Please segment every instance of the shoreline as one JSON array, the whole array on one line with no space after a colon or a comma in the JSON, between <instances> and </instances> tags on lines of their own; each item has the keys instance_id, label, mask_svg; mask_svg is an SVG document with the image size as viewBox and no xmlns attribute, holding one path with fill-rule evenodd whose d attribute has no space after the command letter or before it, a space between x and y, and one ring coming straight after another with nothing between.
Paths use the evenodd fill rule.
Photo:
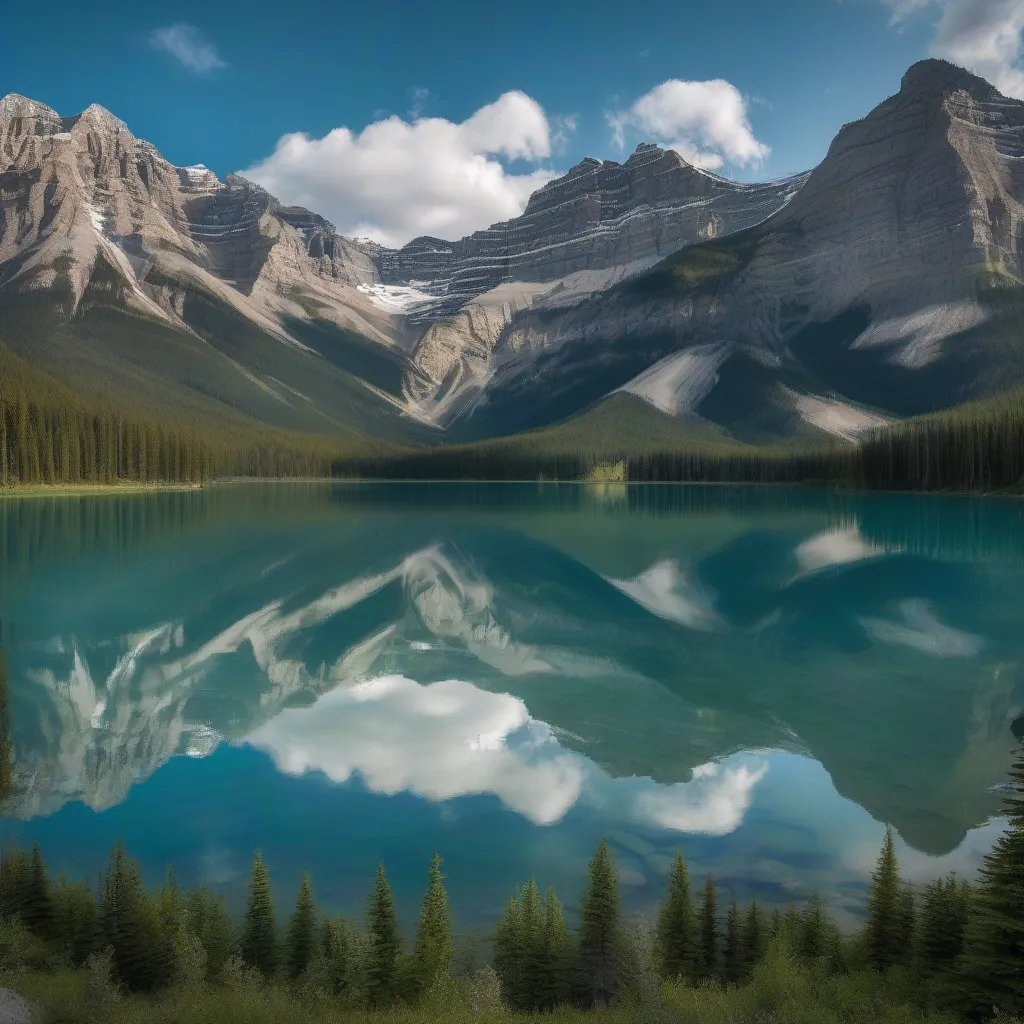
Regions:
<instances>
[{"instance_id":1,"label":"shoreline","mask_svg":"<svg viewBox=\"0 0 1024 1024\"><path fill-rule=\"evenodd\" d=\"M973 497L1024 498L1024 490L1014 489L983 491L959 490L885 490L852 487L827 481L697 481L691 480L669 481L560 479L464 479L288 477L228 477L210 480L202 484L121 482L109 484L90 483L68 484L37 484L0 487L0 498L79 497L145 494L167 492L195 492L221 487L253 484L356 485L364 486L387 485L544 485L599 487L782 487L805 488L832 491L838 494L920 495Z\"/></svg>"}]
</instances>

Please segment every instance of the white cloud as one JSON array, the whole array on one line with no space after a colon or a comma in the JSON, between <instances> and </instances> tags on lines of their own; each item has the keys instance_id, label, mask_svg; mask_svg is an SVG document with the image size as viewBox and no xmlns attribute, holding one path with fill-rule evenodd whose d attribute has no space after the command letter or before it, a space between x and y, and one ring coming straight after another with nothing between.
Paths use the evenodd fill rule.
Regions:
<instances>
[{"instance_id":1,"label":"white cloud","mask_svg":"<svg viewBox=\"0 0 1024 1024\"><path fill-rule=\"evenodd\" d=\"M892 23L899 24L918 10L939 8L941 12L930 47L930 54L967 68L989 81L1004 94L1024 99L1024 68L1021 64L1024 23L1024 0L882 0L893 10Z\"/></svg>"},{"instance_id":2,"label":"white cloud","mask_svg":"<svg viewBox=\"0 0 1024 1024\"><path fill-rule=\"evenodd\" d=\"M837 528L820 533L803 542L796 548L794 555L802 574L812 573L819 570L852 563L886 554L886 549L873 544L863 538L855 525L849 528Z\"/></svg>"},{"instance_id":3,"label":"white cloud","mask_svg":"<svg viewBox=\"0 0 1024 1024\"><path fill-rule=\"evenodd\" d=\"M673 149L696 166L713 169L729 164L745 166L758 164L768 156L770 148L755 138L748 118L746 100L735 86L722 79L699 82L672 79L662 83L638 99L627 109L614 111L605 116L613 132L613 142L621 148L625 148L627 132L637 133Z\"/></svg>"},{"instance_id":4,"label":"white cloud","mask_svg":"<svg viewBox=\"0 0 1024 1024\"><path fill-rule=\"evenodd\" d=\"M558 823L577 803L599 807L608 818L676 832L724 835L738 828L768 767L764 760L745 758L697 766L690 782L665 785L643 777L612 778L591 759L562 747L553 728L530 716L525 704L513 695L489 692L457 679L423 685L406 677L391 675L336 689L320 697L312 707L286 709L247 737L245 742L268 753L281 771L295 775L318 770L337 783L358 774L370 791L389 795L406 791L435 802L476 794L492 794L510 809L539 825Z\"/></svg>"},{"instance_id":5,"label":"white cloud","mask_svg":"<svg viewBox=\"0 0 1024 1024\"><path fill-rule=\"evenodd\" d=\"M872 639L881 643L906 646L937 657L950 658L969 658L978 654L985 645L984 638L958 630L943 623L937 618L925 600L910 599L899 602L897 620L860 617L859 622Z\"/></svg>"},{"instance_id":6,"label":"white cloud","mask_svg":"<svg viewBox=\"0 0 1024 1024\"><path fill-rule=\"evenodd\" d=\"M227 66L213 42L207 38L203 32L196 27L187 23L177 23L170 26L155 29L150 33L149 42L151 47L171 54L186 68L200 74Z\"/></svg>"},{"instance_id":7,"label":"white cloud","mask_svg":"<svg viewBox=\"0 0 1024 1024\"><path fill-rule=\"evenodd\" d=\"M387 245L398 245L423 234L455 239L521 213L531 193L555 176L553 172L538 168L522 173L510 173L499 159L538 162L552 155L551 126L540 104L520 91L507 92L459 124L440 118L413 118L410 122L394 115L366 126L360 133L341 126L318 140L297 132L281 137L272 155L243 173L287 203L306 206L332 219L344 235L367 236Z\"/></svg>"}]
</instances>

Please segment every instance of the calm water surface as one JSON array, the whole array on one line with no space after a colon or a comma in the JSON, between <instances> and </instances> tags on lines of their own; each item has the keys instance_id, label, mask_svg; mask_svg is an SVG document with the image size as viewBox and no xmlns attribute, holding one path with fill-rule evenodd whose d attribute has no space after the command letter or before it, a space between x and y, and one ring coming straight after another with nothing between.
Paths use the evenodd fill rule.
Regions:
<instances>
[{"instance_id":1,"label":"calm water surface","mask_svg":"<svg viewBox=\"0 0 1024 1024\"><path fill-rule=\"evenodd\" d=\"M534 485L245 485L191 493L51 499L0 499L0 617L6 626L19 789L0 825L0 839L39 840L53 868L91 878L119 836L155 882L169 862L184 883L207 881L240 907L252 852L261 847L284 905L308 868L322 904L345 913L360 911L382 856L410 923L432 849L442 852L458 925L488 927L513 887L531 876L556 885L572 914L588 857L600 835L613 842L628 906L648 910L660 898L670 858L680 846L697 876L711 870L728 897L781 905L819 890L848 925L854 922L886 821L897 828L906 875L920 882L952 869L971 873L999 830L999 792L1014 742L1008 724L1024 710L1024 504L1010 500L896 496L842 496L788 489Z\"/></svg>"}]
</instances>

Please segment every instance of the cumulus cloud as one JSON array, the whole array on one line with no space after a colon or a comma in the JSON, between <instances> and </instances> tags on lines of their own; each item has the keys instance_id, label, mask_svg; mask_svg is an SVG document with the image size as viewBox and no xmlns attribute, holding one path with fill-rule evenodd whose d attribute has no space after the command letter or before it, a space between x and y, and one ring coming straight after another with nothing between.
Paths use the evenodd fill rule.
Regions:
<instances>
[{"instance_id":1,"label":"cumulus cloud","mask_svg":"<svg viewBox=\"0 0 1024 1024\"><path fill-rule=\"evenodd\" d=\"M900 24L917 11L924 9L941 12L930 46L932 56L943 58L968 69L988 80L1006 95L1024 99L1024 67L1021 62L1024 25L1024 0L882 0L892 11L892 23Z\"/></svg>"},{"instance_id":2,"label":"cumulus cloud","mask_svg":"<svg viewBox=\"0 0 1024 1024\"><path fill-rule=\"evenodd\" d=\"M337 783L358 774L369 790L388 795L407 791L434 802L483 793L496 796L506 807L538 825L555 824L580 802L600 807L611 818L675 832L724 835L740 826L757 786L767 772L767 763L737 761L697 766L691 782L664 785L647 778L613 778L587 757L562 747L553 728L530 716L525 704L513 695L488 692L460 679L422 685L404 676L380 676L348 688L340 687L320 697L312 707L286 709L247 737L245 742L268 753L281 771L296 775L318 770Z\"/></svg>"},{"instance_id":3,"label":"cumulus cloud","mask_svg":"<svg viewBox=\"0 0 1024 1024\"><path fill-rule=\"evenodd\" d=\"M385 245L398 245L423 234L453 239L521 214L531 193L556 175L538 166L513 174L502 161L523 160L537 165L552 154L551 126L542 106L524 93L511 90L460 123L434 117L404 120L395 114L356 131L341 126L318 140L300 132L283 136L270 156L242 173L288 203L306 206L332 219L343 234L369 237Z\"/></svg>"},{"instance_id":4,"label":"cumulus cloud","mask_svg":"<svg viewBox=\"0 0 1024 1024\"><path fill-rule=\"evenodd\" d=\"M758 165L769 155L769 147L756 139L748 118L746 100L736 87L724 80L686 81L673 79L662 83L638 99L627 109L613 111L605 116L612 130L613 144L625 148L627 134L638 134L673 149L694 165L710 169L720 168L727 163L740 166Z\"/></svg>"},{"instance_id":5,"label":"cumulus cloud","mask_svg":"<svg viewBox=\"0 0 1024 1024\"><path fill-rule=\"evenodd\" d=\"M201 74L227 66L226 62L222 59L214 43L198 28L190 24L182 22L153 30L149 37L149 44L153 48L170 54L189 70Z\"/></svg>"}]
</instances>

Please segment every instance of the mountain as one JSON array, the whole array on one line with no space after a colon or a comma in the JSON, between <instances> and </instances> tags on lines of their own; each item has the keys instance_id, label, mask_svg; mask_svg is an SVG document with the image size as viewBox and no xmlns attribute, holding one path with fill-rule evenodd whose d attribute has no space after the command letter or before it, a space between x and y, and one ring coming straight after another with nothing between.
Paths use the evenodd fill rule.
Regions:
<instances>
[{"instance_id":1,"label":"mountain","mask_svg":"<svg viewBox=\"0 0 1024 1024\"><path fill-rule=\"evenodd\" d=\"M698 171L671 152L644 146L623 164L587 160L533 195L523 216L455 242L421 237L396 251L338 235L332 223L306 209L284 206L259 186L233 174L221 181L204 166L176 167L101 106L68 118L25 96L10 95L0 100L0 322L3 340L18 353L100 394L131 394L166 414L249 417L284 426L329 433L343 425L381 436L416 436L417 421L441 425L463 378L471 378L514 311L551 292L553 307L604 288L687 243L748 227L789 201L803 178L762 185L739 184Z\"/></svg>"},{"instance_id":2,"label":"mountain","mask_svg":"<svg viewBox=\"0 0 1024 1024\"><path fill-rule=\"evenodd\" d=\"M494 348L484 396L471 420L473 433L486 435L555 421L621 387L671 415L707 419L746 441L820 430L850 436L889 418L928 411L1007 388L1024 377L1022 262L1024 103L1002 96L987 82L943 61L929 59L910 68L897 94L839 132L826 157L787 206L755 227L683 249L647 272L568 310L526 310L513 319Z\"/></svg>"},{"instance_id":3,"label":"mountain","mask_svg":"<svg viewBox=\"0 0 1024 1024\"><path fill-rule=\"evenodd\" d=\"M237 426L254 421L311 432L412 441L490 437L551 424L604 404L626 391L670 424L753 442L829 434L852 438L891 419L947 407L1024 380L1022 260L1024 105L951 63L929 59L909 69L898 93L841 131L815 171L776 182L742 184L693 168L674 152L643 144L623 163L586 159L532 195L522 216L454 241L422 236L397 250L342 236L316 212L284 205L257 185L233 174L221 181L203 166L176 168L102 107L64 118L42 104L13 94L0 101L0 339L22 356L101 398L127 396L166 417L188 416Z\"/></svg>"}]
</instances>

